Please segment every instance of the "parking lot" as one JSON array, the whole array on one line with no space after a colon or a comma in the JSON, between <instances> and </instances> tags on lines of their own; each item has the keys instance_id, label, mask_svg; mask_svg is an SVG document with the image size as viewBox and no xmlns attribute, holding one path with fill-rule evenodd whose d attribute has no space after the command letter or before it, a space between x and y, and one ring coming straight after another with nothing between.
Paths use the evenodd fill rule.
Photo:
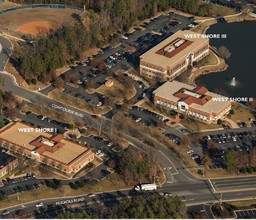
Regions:
<instances>
[{"instance_id":1,"label":"parking lot","mask_svg":"<svg viewBox=\"0 0 256 220\"><path fill-rule=\"evenodd\" d=\"M162 15L149 21L144 23L136 28L134 32L124 34L119 40L119 45L115 47L112 44L104 48L92 58L88 58L74 67L62 74L61 77L66 82L68 82L67 76L71 76L79 87L78 89L73 88L65 84L64 87L64 92L89 101L96 100L95 102L99 103L99 94L90 94L86 93L85 89L89 80L95 89L96 89L105 83L106 77L113 76L114 71L121 69L128 70L132 67L137 69L139 62L139 56L163 40L179 30L185 29L186 28L193 23L193 19L189 19L186 17L172 13L166 15ZM91 65L92 60L99 62L104 62L106 66L106 70L99 70ZM41 93L47 94L55 88L52 85L47 88L42 90ZM131 47L135 49L131 51ZM133 100L138 101L139 99Z\"/></svg>"},{"instance_id":2,"label":"parking lot","mask_svg":"<svg viewBox=\"0 0 256 220\"><path fill-rule=\"evenodd\" d=\"M221 131L219 131L207 132L203 133L203 140L201 148L203 148L208 144L210 143L214 145L219 149L217 154L212 160L213 163L208 167L211 169L222 168L223 166L223 159L226 152L232 149L233 149L238 152L246 152L249 154L252 149L256 147L256 128L254 127L241 127L243 128L231 129L225 129ZM202 150L202 155L204 155L203 151Z\"/></svg>"},{"instance_id":3,"label":"parking lot","mask_svg":"<svg viewBox=\"0 0 256 220\"><path fill-rule=\"evenodd\" d=\"M151 127L155 127L161 122L166 122L170 119L165 118L165 117L158 114L147 109L141 107L135 106L133 106L132 109L129 110L129 117L130 117L136 121L138 123L142 123L146 125L147 126Z\"/></svg>"},{"instance_id":4,"label":"parking lot","mask_svg":"<svg viewBox=\"0 0 256 220\"><path fill-rule=\"evenodd\" d=\"M26 176L15 178L11 178L13 179L7 178L2 180L3 185L0 189L0 195L5 196L16 194L23 192L29 191L36 190L40 189L40 186L41 182L35 178L34 174L27 174Z\"/></svg>"},{"instance_id":5,"label":"parking lot","mask_svg":"<svg viewBox=\"0 0 256 220\"><path fill-rule=\"evenodd\" d=\"M33 126L45 128L56 128L57 133L61 133L65 131L66 130L68 125L62 122L55 120L49 118L42 115L38 115L31 112L27 112L26 115L20 113L18 114L18 118L23 122L29 124Z\"/></svg>"},{"instance_id":6,"label":"parking lot","mask_svg":"<svg viewBox=\"0 0 256 220\"><path fill-rule=\"evenodd\" d=\"M247 210L243 210L235 211L236 215L237 215L237 219L246 219L250 218L252 219L256 219L256 209L249 209Z\"/></svg>"}]
</instances>

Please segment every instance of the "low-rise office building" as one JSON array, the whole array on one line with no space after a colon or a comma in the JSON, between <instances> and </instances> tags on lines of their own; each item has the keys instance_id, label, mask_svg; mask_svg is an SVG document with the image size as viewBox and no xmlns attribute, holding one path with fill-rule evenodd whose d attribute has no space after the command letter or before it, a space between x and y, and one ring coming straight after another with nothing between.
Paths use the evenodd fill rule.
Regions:
<instances>
[{"instance_id":1,"label":"low-rise office building","mask_svg":"<svg viewBox=\"0 0 256 220\"><path fill-rule=\"evenodd\" d=\"M94 159L94 155L95 155L89 147L77 144L63 138L63 136L59 134L55 135L43 132L39 129L34 128L20 122L16 122L9 125L0 130L0 144L5 148L9 149L22 155L33 159L38 161L38 162L46 164L66 173L76 173Z\"/></svg>"},{"instance_id":2,"label":"low-rise office building","mask_svg":"<svg viewBox=\"0 0 256 220\"><path fill-rule=\"evenodd\" d=\"M177 111L178 112L189 116L208 124L212 123L216 123L218 119L227 114L228 114L231 108L231 101L227 98L218 94L210 92L204 87L197 87L176 81L168 81L153 92L154 96L154 104L161 106L164 108Z\"/></svg>"},{"instance_id":3,"label":"low-rise office building","mask_svg":"<svg viewBox=\"0 0 256 220\"><path fill-rule=\"evenodd\" d=\"M146 77L152 78L160 80L165 80L167 79L172 80L187 69L189 65L193 64L193 62L201 60L204 57L209 53L209 39L202 36L191 31L179 31L174 34L163 41L145 53L140 56L140 74Z\"/></svg>"},{"instance_id":4,"label":"low-rise office building","mask_svg":"<svg viewBox=\"0 0 256 220\"><path fill-rule=\"evenodd\" d=\"M0 177L2 177L6 175L12 171L12 170L18 166L18 158L15 157L7 153L5 148L0 147Z\"/></svg>"}]
</instances>

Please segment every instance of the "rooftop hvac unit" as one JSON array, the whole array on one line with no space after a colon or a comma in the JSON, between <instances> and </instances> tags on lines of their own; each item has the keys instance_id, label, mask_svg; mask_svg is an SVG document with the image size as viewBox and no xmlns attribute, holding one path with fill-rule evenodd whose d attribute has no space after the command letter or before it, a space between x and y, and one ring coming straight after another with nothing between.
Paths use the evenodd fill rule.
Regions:
<instances>
[{"instance_id":1,"label":"rooftop hvac unit","mask_svg":"<svg viewBox=\"0 0 256 220\"><path fill-rule=\"evenodd\" d=\"M173 46L168 46L164 48L165 53L166 52Z\"/></svg>"},{"instance_id":2,"label":"rooftop hvac unit","mask_svg":"<svg viewBox=\"0 0 256 220\"><path fill-rule=\"evenodd\" d=\"M181 40L180 40L176 43L173 45L176 47L178 47L184 43L186 41L183 39Z\"/></svg>"},{"instance_id":3,"label":"rooftop hvac unit","mask_svg":"<svg viewBox=\"0 0 256 220\"><path fill-rule=\"evenodd\" d=\"M172 46L167 52L169 53L175 50L174 46L173 48Z\"/></svg>"}]
</instances>

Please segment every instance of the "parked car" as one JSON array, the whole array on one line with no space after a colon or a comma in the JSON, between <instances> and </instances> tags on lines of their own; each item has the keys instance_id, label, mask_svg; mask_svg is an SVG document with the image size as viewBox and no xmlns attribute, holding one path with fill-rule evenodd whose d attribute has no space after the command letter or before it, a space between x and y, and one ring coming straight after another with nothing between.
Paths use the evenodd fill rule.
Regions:
<instances>
[{"instance_id":1,"label":"parked car","mask_svg":"<svg viewBox=\"0 0 256 220\"><path fill-rule=\"evenodd\" d=\"M191 149L187 151L187 154L191 154L194 153L194 150Z\"/></svg>"},{"instance_id":2,"label":"parked car","mask_svg":"<svg viewBox=\"0 0 256 220\"><path fill-rule=\"evenodd\" d=\"M3 211L2 211L1 215L3 216L9 214L11 212L9 210L5 210Z\"/></svg>"},{"instance_id":3,"label":"parked car","mask_svg":"<svg viewBox=\"0 0 256 220\"><path fill-rule=\"evenodd\" d=\"M135 120L136 122L140 122L142 119L140 117Z\"/></svg>"},{"instance_id":4,"label":"parked car","mask_svg":"<svg viewBox=\"0 0 256 220\"><path fill-rule=\"evenodd\" d=\"M42 203L38 203L34 206L38 208L44 206L44 204Z\"/></svg>"}]
</instances>

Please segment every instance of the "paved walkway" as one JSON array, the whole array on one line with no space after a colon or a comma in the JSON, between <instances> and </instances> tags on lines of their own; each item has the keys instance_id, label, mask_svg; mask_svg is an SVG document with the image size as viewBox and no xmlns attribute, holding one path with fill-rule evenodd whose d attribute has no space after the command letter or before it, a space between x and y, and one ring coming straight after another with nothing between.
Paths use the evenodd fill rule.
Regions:
<instances>
[{"instance_id":1,"label":"paved walkway","mask_svg":"<svg viewBox=\"0 0 256 220\"><path fill-rule=\"evenodd\" d=\"M232 120L228 118L224 118L223 120L227 122L231 125L232 128L238 128L240 127L236 124L238 123L236 123Z\"/></svg>"}]
</instances>

